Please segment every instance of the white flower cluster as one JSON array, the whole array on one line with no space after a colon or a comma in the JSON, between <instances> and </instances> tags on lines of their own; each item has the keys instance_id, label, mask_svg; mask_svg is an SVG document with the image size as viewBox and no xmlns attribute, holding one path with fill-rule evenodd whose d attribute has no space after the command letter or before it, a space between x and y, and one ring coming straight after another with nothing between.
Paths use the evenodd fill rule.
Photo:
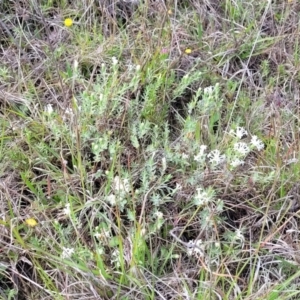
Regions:
<instances>
[{"instance_id":1,"label":"white flower cluster","mask_svg":"<svg viewBox=\"0 0 300 300\"><path fill-rule=\"evenodd\" d=\"M121 264L121 262L120 251L117 249L116 249L112 252L111 257L111 264L115 265L116 268L120 268Z\"/></svg>"},{"instance_id":2,"label":"white flower cluster","mask_svg":"<svg viewBox=\"0 0 300 300\"><path fill-rule=\"evenodd\" d=\"M244 165L244 160L242 160L236 157L235 157L231 160L230 165L231 166L234 168L235 168L241 165Z\"/></svg>"},{"instance_id":3,"label":"white flower cluster","mask_svg":"<svg viewBox=\"0 0 300 300\"><path fill-rule=\"evenodd\" d=\"M199 163L203 164L205 162L206 156L207 154L205 152L207 148L207 146L206 145L202 145L201 144L200 149L198 154L194 156L194 160Z\"/></svg>"},{"instance_id":4,"label":"white flower cluster","mask_svg":"<svg viewBox=\"0 0 300 300\"><path fill-rule=\"evenodd\" d=\"M248 132L242 127L239 127L239 125L236 129L236 130L235 132L232 128L229 133L234 136L240 139L242 139L244 137L248 136Z\"/></svg>"},{"instance_id":5,"label":"white flower cluster","mask_svg":"<svg viewBox=\"0 0 300 300\"><path fill-rule=\"evenodd\" d=\"M185 160L189 159L189 155L187 153L183 152L181 155L182 159ZM196 160L196 159L195 158L195 160Z\"/></svg>"},{"instance_id":6,"label":"white flower cluster","mask_svg":"<svg viewBox=\"0 0 300 300\"><path fill-rule=\"evenodd\" d=\"M66 207L63 209L63 214L67 216L70 216L71 212L70 205L70 203L68 203L64 206Z\"/></svg>"},{"instance_id":7,"label":"white flower cluster","mask_svg":"<svg viewBox=\"0 0 300 300\"><path fill-rule=\"evenodd\" d=\"M217 149L213 150L209 153L208 154L205 152L207 148L207 146L205 145L201 145L198 154L194 156L194 160L200 164L204 164L206 159L207 158L208 158L210 163L214 166L216 166L220 164L225 161L226 158L224 154L220 154L222 153Z\"/></svg>"},{"instance_id":8,"label":"white flower cluster","mask_svg":"<svg viewBox=\"0 0 300 300\"><path fill-rule=\"evenodd\" d=\"M116 196L113 194L111 194L107 196L106 199L106 200L112 207L116 205L117 201L116 200Z\"/></svg>"},{"instance_id":9,"label":"white flower cluster","mask_svg":"<svg viewBox=\"0 0 300 300\"><path fill-rule=\"evenodd\" d=\"M138 64L136 65L129 63L127 66L129 72L133 71L138 72L140 71L141 67L142 66Z\"/></svg>"},{"instance_id":10,"label":"white flower cluster","mask_svg":"<svg viewBox=\"0 0 300 300\"><path fill-rule=\"evenodd\" d=\"M206 156L209 158L209 162L214 166L216 166L220 164L226 160L226 158L225 154L221 154L221 152L217 149L216 149L212 151Z\"/></svg>"},{"instance_id":11,"label":"white flower cluster","mask_svg":"<svg viewBox=\"0 0 300 300\"><path fill-rule=\"evenodd\" d=\"M125 203L126 205L126 201L125 197L130 191L130 184L128 179L122 179L118 176L115 176L113 180L113 189L114 193L109 194L106 198L106 200L112 207L118 205L121 210L123 210Z\"/></svg>"},{"instance_id":12,"label":"white flower cluster","mask_svg":"<svg viewBox=\"0 0 300 300\"><path fill-rule=\"evenodd\" d=\"M204 255L204 244L203 244L201 239L200 239L195 242L193 241L195 240L190 240L188 243L187 248L187 252L188 256L195 256L197 258L203 257Z\"/></svg>"},{"instance_id":13,"label":"white flower cluster","mask_svg":"<svg viewBox=\"0 0 300 300\"><path fill-rule=\"evenodd\" d=\"M234 144L234 151L243 156L245 156L250 153L250 148L248 146L245 142L238 142Z\"/></svg>"},{"instance_id":14,"label":"white flower cluster","mask_svg":"<svg viewBox=\"0 0 300 300\"><path fill-rule=\"evenodd\" d=\"M229 161L230 167L235 168L239 166L244 164L244 159L251 151L252 150L256 148L259 151L263 150L264 146L263 142L255 135L253 135L250 142L250 146L245 142L236 142L233 147L233 152ZM242 127L237 127L235 131L234 130L230 130L230 134L235 137L239 139L241 139L248 136L248 132Z\"/></svg>"},{"instance_id":15,"label":"white flower cluster","mask_svg":"<svg viewBox=\"0 0 300 300\"><path fill-rule=\"evenodd\" d=\"M259 151L263 150L264 149L264 145L262 141L258 139L259 138L255 135L253 135L251 139L251 142L250 142L253 147L254 147Z\"/></svg>"},{"instance_id":16,"label":"white flower cluster","mask_svg":"<svg viewBox=\"0 0 300 300\"><path fill-rule=\"evenodd\" d=\"M233 235L233 241L238 242L240 242L238 243L242 246L240 247L244 247L245 238L241 230L242 229L236 229L236 230Z\"/></svg>"},{"instance_id":17,"label":"white flower cluster","mask_svg":"<svg viewBox=\"0 0 300 300\"><path fill-rule=\"evenodd\" d=\"M154 216L158 219L163 219L163 213L159 211L156 211L154 214Z\"/></svg>"},{"instance_id":18,"label":"white flower cluster","mask_svg":"<svg viewBox=\"0 0 300 300\"><path fill-rule=\"evenodd\" d=\"M63 250L61 256L62 259L66 259L71 257L74 252L74 248L67 248L63 247Z\"/></svg>"},{"instance_id":19,"label":"white flower cluster","mask_svg":"<svg viewBox=\"0 0 300 300\"><path fill-rule=\"evenodd\" d=\"M118 64L118 59L117 58L113 56L112 59L112 65L115 66Z\"/></svg>"},{"instance_id":20,"label":"white flower cluster","mask_svg":"<svg viewBox=\"0 0 300 300\"><path fill-rule=\"evenodd\" d=\"M194 156L194 160L201 165L204 165L207 158L209 163L210 163L212 167L216 167L222 163L227 162L232 168L236 168L236 167L244 164L244 158L254 149L260 151L264 149L264 145L262 141L255 135L253 135L248 146L247 142L237 141L233 144L233 148L231 152L228 151L229 155L221 154L220 150L216 149L206 154L207 146L205 145L201 145L198 153ZM248 132L242 127L237 127L236 130L230 130L229 134L238 139L241 139L248 136ZM208 94L211 91L207 91Z\"/></svg>"},{"instance_id":21,"label":"white flower cluster","mask_svg":"<svg viewBox=\"0 0 300 300\"><path fill-rule=\"evenodd\" d=\"M235 231L234 240L239 241L243 243L245 239L243 234L241 230L239 229L238 229Z\"/></svg>"},{"instance_id":22,"label":"white flower cluster","mask_svg":"<svg viewBox=\"0 0 300 300\"><path fill-rule=\"evenodd\" d=\"M129 193L130 191L130 185L128 179L124 179L122 180L119 176L115 176L113 182L113 187L116 193Z\"/></svg>"},{"instance_id":23,"label":"white flower cluster","mask_svg":"<svg viewBox=\"0 0 300 300\"><path fill-rule=\"evenodd\" d=\"M54 112L52 104L48 103L50 104L48 104L44 107L44 111L46 114L50 115Z\"/></svg>"},{"instance_id":24,"label":"white flower cluster","mask_svg":"<svg viewBox=\"0 0 300 300\"><path fill-rule=\"evenodd\" d=\"M95 237L100 241L103 243L107 243L107 242L111 236L111 231L107 228L101 228L98 226L96 226L95 229L95 233L92 235Z\"/></svg>"},{"instance_id":25,"label":"white flower cluster","mask_svg":"<svg viewBox=\"0 0 300 300\"><path fill-rule=\"evenodd\" d=\"M197 188L197 193L194 197L194 204L198 206L206 205L214 199L215 193L213 189L211 188L209 188L205 190L204 189L200 187L201 188Z\"/></svg>"}]
</instances>

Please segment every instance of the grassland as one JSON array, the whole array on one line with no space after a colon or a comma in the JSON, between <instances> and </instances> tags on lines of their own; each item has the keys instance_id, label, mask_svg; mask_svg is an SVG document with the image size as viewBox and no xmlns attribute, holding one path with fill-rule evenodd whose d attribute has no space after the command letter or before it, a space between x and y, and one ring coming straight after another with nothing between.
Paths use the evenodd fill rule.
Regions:
<instances>
[{"instance_id":1,"label":"grassland","mask_svg":"<svg viewBox=\"0 0 300 300\"><path fill-rule=\"evenodd\" d=\"M300 78L299 19L300 5L299 1L215 0L149 0L131 1L45 0L17 1L1 0L0 9L0 299L81 299L150 299L247 300L300 299L300 270L299 218L300 208L299 116Z\"/></svg>"}]
</instances>

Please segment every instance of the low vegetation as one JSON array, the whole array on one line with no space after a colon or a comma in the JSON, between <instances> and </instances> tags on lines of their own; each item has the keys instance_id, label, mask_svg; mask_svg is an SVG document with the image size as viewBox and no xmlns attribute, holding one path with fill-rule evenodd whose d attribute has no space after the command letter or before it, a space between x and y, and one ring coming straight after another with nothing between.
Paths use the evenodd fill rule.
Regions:
<instances>
[{"instance_id":1,"label":"low vegetation","mask_svg":"<svg viewBox=\"0 0 300 300\"><path fill-rule=\"evenodd\" d=\"M199 299L246 300L299 299L299 214L300 210L299 113L300 54L299 43L299 19L300 5L297 0L266 1L200 0L172 1L154 0L78 1L56 0L25 1L1 0L0 5L0 239L0 299Z\"/></svg>"}]
</instances>

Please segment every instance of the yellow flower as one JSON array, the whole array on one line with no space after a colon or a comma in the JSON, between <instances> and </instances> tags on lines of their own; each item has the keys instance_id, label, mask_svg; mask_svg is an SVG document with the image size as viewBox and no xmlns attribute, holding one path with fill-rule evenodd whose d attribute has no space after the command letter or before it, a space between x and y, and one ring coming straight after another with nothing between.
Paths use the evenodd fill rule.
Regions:
<instances>
[{"instance_id":1,"label":"yellow flower","mask_svg":"<svg viewBox=\"0 0 300 300\"><path fill-rule=\"evenodd\" d=\"M67 27L71 27L73 24L73 20L70 18L66 18L64 21L64 25Z\"/></svg>"},{"instance_id":2,"label":"yellow flower","mask_svg":"<svg viewBox=\"0 0 300 300\"><path fill-rule=\"evenodd\" d=\"M191 54L192 52L193 51L189 48L185 49L185 51L186 54Z\"/></svg>"},{"instance_id":3,"label":"yellow flower","mask_svg":"<svg viewBox=\"0 0 300 300\"><path fill-rule=\"evenodd\" d=\"M170 8L168 11L169 16L170 15L172 15L172 10Z\"/></svg>"},{"instance_id":4,"label":"yellow flower","mask_svg":"<svg viewBox=\"0 0 300 300\"><path fill-rule=\"evenodd\" d=\"M31 218L27 219L26 218L25 223L30 227L35 227L37 225L37 221L35 219Z\"/></svg>"}]
</instances>

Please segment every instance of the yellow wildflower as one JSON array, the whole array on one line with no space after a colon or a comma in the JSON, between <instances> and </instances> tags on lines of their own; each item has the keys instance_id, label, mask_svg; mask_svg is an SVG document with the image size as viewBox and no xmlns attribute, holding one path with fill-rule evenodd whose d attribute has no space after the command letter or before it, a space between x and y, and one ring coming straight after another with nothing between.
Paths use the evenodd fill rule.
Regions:
<instances>
[{"instance_id":1,"label":"yellow wildflower","mask_svg":"<svg viewBox=\"0 0 300 300\"><path fill-rule=\"evenodd\" d=\"M33 218L29 218L25 220L25 223L30 227L35 227L37 225L37 221Z\"/></svg>"},{"instance_id":2,"label":"yellow wildflower","mask_svg":"<svg viewBox=\"0 0 300 300\"><path fill-rule=\"evenodd\" d=\"M186 54L191 54L192 52L193 51L189 48L185 49L185 51Z\"/></svg>"},{"instance_id":3,"label":"yellow wildflower","mask_svg":"<svg viewBox=\"0 0 300 300\"><path fill-rule=\"evenodd\" d=\"M70 18L66 18L64 21L64 25L67 27L71 27L73 24L73 20Z\"/></svg>"}]
</instances>

